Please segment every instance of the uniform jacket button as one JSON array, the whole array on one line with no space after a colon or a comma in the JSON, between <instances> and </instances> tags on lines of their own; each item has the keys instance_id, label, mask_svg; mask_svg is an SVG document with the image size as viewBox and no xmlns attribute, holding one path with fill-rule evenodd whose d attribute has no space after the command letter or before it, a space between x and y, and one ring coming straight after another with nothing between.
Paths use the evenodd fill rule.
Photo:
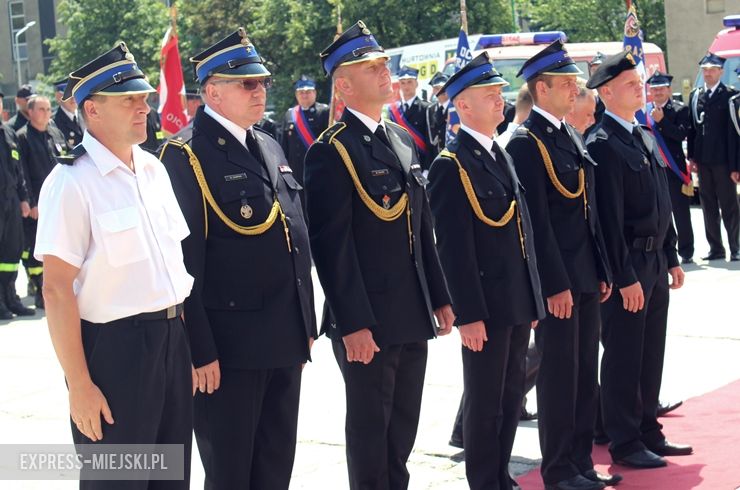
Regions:
<instances>
[{"instance_id":1,"label":"uniform jacket button","mask_svg":"<svg viewBox=\"0 0 740 490\"><path fill-rule=\"evenodd\" d=\"M233 301L229 301L229 306L231 307L235 307L235 302Z\"/></svg>"},{"instance_id":2,"label":"uniform jacket button","mask_svg":"<svg viewBox=\"0 0 740 490\"><path fill-rule=\"evenodd\" d=\"M299 277L297 280L297 285L300 286L302 285L302 281Z\"/></svg>"}]
</instances>

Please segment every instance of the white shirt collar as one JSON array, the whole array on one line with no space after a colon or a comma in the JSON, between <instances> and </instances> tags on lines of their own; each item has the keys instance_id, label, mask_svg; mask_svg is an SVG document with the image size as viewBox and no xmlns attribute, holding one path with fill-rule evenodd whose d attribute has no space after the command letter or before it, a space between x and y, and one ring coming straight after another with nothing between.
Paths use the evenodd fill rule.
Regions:
<instances>
[{"instance_id":1,"label":"white shirt collar","mask_svg":"<svg viewBox=\"0 0 740 490\"><path fill-rule=\"evenodd\" d=\"M705 90L710 92L713 93L717 88L721 82L721 80L720 79L714 86L710 87L709 88L705 82L704 86Z\"/></svg>"},{"instance_id":2,"label":"white shirt collar","mask_svg":"<svg viewBox=\"0 0 740 490\"><path fill-rule=\"evenodd\" d=\"M402 104L407 104L408 106L412 105L414 101L417 97L415 94L413 97L408 100L402 100Z\"/></svg>"},{"instance_id":3,"label":"white shirt collar","mask_svg":"<svg viewBox=\"0 0 740 490\"><path fill-rule=\"evenodd\" d=\"M484 149L488 150L489 154L494 155L492 151L493 143L494 141L492 137L483 134L468 127L461 123L459 128L465 131L477 141Z\"/></svg>"},{"instance_id":4,"label":"white shirt collar","mask_svg":"<svg viewBox=\"0 0 740 490\"><path fill-rule=\"evenodd\" d=\"M631 133L635 125L635 122L630 122L620 117L613 113L608 110L605 110L604 114L610 116L622 126L629 132Z\"/></svg>"},{"instance_id":5,"label":"white shirt collar","mask_svg":"<svg viewBox=\"0 0 740 490\"><path fill-rule=\"evenodd\" d=\"M67 109L60 105L59 104L59 108L67 115L70 120L70 121L74 121L74 119L76 116L77 115L73 112L68 111Z\"/></svg>"},{"instance_id":6,"label":"white shirt collar","mask_svg":"<svg viewBox=\"0 0 740 490\"><path fill-rule=\"evenodd\" d=\"M552 124L558 129L561 129L562 120L557 119L555 116L544 110L540 108L536 105L533 105L532 110L536 112L542 116Z\"/></svg>"},{"instance_id":7,"label":"white shirt collar","mask_svg":"<svg viewBox=\"0 0 740 490\"><path fill-rule=\"evenodd\" d=\"M383 127L384 131L386 130L384 122L382 116L379 122L374 120L370 117L360 112L349 107L345 107L355 116L374 134L378 126Z\"/></svg>"},{"instance_id":8,"label":"white shirt collar","mask_svg":"<svg viewBox=\"0 0 740 490\"><path fill-rule=\"evenodd\" d=\"M117 167L121 167L131 173L131 169L90 133L86 130L83 136L82 144L86 152L90 157L101 174L105 175L109 173ZM132 145L132 156L135 169L139 169L151 162L147 157L152 155L144 151L137 145Z\"/></svg>"},{"instance_id":9,"label":"white shirt collar","mask_svg":"<svg viewBox=\"0 0 740 490\"><path fill-rule=\"evenodd\" d=\"M246 148L246 139L247 131L252 130L252 125L245 129L221 115L207 105L206 103L203 111L214 119L236 138L237 141Z\"/></svg>"},{"instance_id":10,"label":"white shirt collar","mask_svg":"<svg viewBox=\"0 0 740 490\"><path fill-rule=\"evenodd\" d=\"M444 108L442 109L447 109L450 103L450 100L448 99L443 103L439 104Z\"/></svg>"}]
</instances>

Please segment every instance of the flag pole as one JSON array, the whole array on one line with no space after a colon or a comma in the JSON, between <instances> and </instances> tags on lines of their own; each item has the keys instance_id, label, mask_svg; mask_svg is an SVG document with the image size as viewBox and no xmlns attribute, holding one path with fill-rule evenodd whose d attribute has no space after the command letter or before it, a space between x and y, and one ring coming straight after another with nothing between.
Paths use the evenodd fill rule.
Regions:
<instances>
[{"instance_id":1,"label":"flag pole","mask_svg":"<svg viewBox=\"0 0 740 490\"><path fill-rule=\"evenodd\" d=\"M461 27L463 31L467 34L468 34L468 24L467 15L466 0L460 0Z\"/></svg>"},{"instance_id":2,"label":"flag pole","mask_svg":"<svg viewBox=\"0 0 740 490\"><path fill-rule=\"evenodd\" d=\"M333 79L332 81L330 77L331 88L330 93L330 99L329 126L332 126L335 122L336 97L334 91ZM341 8L341 1L337 2L337 7L336 11L337 19L336 32L333 40L336 41L339 37L343 31L342 27Z\"/></svg>"}]
</instances>

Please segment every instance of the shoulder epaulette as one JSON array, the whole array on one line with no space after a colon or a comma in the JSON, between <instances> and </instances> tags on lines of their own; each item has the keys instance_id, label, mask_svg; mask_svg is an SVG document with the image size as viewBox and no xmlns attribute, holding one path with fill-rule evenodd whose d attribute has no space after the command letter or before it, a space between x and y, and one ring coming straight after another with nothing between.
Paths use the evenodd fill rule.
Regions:
<instances>
[{"instance_id":1,"label":"shoulder epaulette","mask_svg":"<svg viewBox=\"0 0 740 490\"><path fill-rule=\"evenodd\" d=\"M326 143L331 143L334 137L340 132L346 128L346 123L342 122L337 122L325 130L320 134L317 140Z\"/></svg>"},{"instance_id":2,"label":"shoulder epaulette","mask_svg":"<svg viewBox=\"0 0 740 490\"><path fill-rule=\"evenodd\" d=\"M402 126L394 122L389 119L386 119L385 122L387 124L402 130L403 132L408 133L408 131Z\"/></svg>"},{"instance_id":3,"label":"shoulder epaulette","mask_svg":"<svg viewBox=\"0 0 740 490\"><path fill-rule=\"evenodd\" d=\"M65 155L56 156L55 159L56 162L63 165L74 165L75 161L80 157L86 153L86 149L84 147L82 143L80 143L73 148L70 152Z\"/></svg>"},{"instance_id":4,"label":"shoulder epaulette","mask_svg":"<svg viewBox=\"0 0 740 490\"><path fill-rule=\"evenodd\" d=\"M161 147L158 157L160 161L164 161L165 154L170 146L171 147L179 151L183 155L187 157L187 153L185 149L187 142L177 139L172 139L166 141Z\"/></svg>"},{"instance_id":5,"label":"shoulder epaulette","mask_svg":"<svg viewBox=\"0 0 740 490\"><path fill-rule=\"evenodd\" d=\"M600 127L590 132L586 140L586 145L588 145L592 142L598 139L601 140L606 140L608 139L606 133L603 129L603 128Z\"/></svg>"}]
</instances>

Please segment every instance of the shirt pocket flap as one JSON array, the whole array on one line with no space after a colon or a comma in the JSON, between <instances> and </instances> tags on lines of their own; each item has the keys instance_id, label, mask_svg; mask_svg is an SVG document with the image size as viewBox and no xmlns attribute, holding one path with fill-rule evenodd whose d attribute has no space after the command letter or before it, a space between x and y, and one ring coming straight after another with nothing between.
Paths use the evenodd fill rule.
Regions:
<instances>
[{"instance_id":1,"label":"shirt pocket flap","mask_svg":"<svg viewBox=\"0 0 740 490\"><path fill-rule=\"evenodd\" d=\"M242 199L258 196L262 196L264 193L264 188L263 184L255 179L252 184L246 181L228 182L223 183L219 189L219 193L222 202L230 202Z\"/></svg>"},{"instance_id":2,"label":"shirt pocket flap","mask_svg":"<svg viewBox=\"0 0 740 490\"><path fill-rule=\"evenodd\" d=\"M96 216L96 218L101 228L105 231L111 233L115 233L134 228L139 224L140 219L138 211L135 207L128 207L103 213Z\"/></svg>"}]
</instances>

